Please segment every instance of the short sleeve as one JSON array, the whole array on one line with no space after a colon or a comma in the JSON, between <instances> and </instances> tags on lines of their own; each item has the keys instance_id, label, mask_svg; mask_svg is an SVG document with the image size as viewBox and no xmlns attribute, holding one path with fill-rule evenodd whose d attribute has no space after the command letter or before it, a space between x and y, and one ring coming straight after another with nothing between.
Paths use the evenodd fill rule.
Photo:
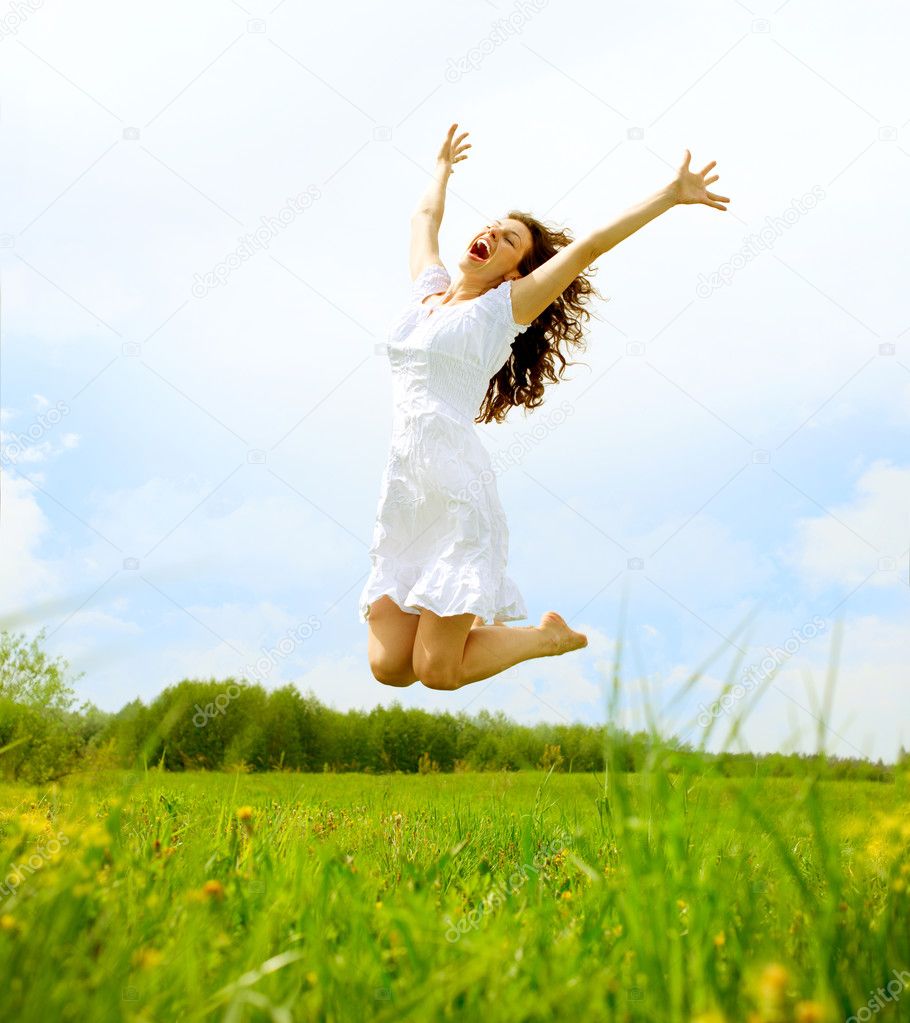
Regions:
<instances>
[{"instance_id":1,"label":"short sleeve","mask_svg":"<svg viewBox=\"0 0 910 1023\"><path fill-rule=\"evenodd\" d=\"M444 266L440 264L434 264L426 267L414 281L412 285L411 297L412 301L421 301L429 295L446 291L451 282L450 276Z\"/></svg>"},{"instance_id":2,"label":"short sleeve","mask_svg":"<svg viewBox=\"0 0 910 1023\"><path fill-rule=\"evenodd\" d=\"M483 351L491 372L496 372L510 358L516 337L527 330L527 325L520 325L514 320L511 302L511 280L506 280L498 286L487 291L476 301L477 313L482 324L481 342Z\"/></svg>"},{"instance_id":3,"label":"short sleeve","mask_svg":"<svg viewBox=\"0 0 910 1023\"><path fill-rule=\"evenodd\" d=\"M512 280L507 280L482 297L489 299L489 308L499 325L511 335L512 339L519 334L527 330L528 326L515 323L511 299L511 292Z\"/></svg>"}]
</instances>

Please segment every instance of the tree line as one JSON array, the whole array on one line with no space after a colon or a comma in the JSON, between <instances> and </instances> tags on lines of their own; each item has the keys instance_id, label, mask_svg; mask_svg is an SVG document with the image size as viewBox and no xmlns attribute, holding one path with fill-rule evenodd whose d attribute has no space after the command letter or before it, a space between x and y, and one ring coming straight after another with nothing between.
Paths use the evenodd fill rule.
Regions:
<instances>
[{"instance_id":1,"label":"tree line","mask_svg":"<svg viewBox=\"0 0 910 1023\"><path fill-rule=\"evenodd\" d=\"M608 760L612 768L635 773L658 748L666 769L682 768L687 758L707 762L726 776L789 776L819 769L819 758L796 754L704 753L674 738L621 730L612 726L565 723L518 724L501 713L434 713L395 705L364 710L337 711L289 684L272 690L239 679L184 680L165 689L148 704L136 698L114 714L84 703L77 707L65 660L48 658L39 645L44 633L31 642L0 632L0 776L41 782L76 770L152 766L172 771L207 770L338 772L401 772L412 773L546 769L574 772L603 771ZM830 777L891 781L899 766L853 758L824 757L824 773Z\"/></svg>"}]
</instances>

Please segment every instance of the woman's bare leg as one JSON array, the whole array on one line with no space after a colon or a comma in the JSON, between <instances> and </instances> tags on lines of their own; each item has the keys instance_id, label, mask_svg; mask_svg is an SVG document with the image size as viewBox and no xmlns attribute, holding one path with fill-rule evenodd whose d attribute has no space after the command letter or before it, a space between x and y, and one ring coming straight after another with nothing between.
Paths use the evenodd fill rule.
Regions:
<instances>
[{"instance_id":1,"label":"woman's bare leg","mask_svg":"<svg viewBox=\"0 0 910 1023\"><path fill-rule=\"evenodd\" d=\"M413 670L412 653L420 615L404 612L389 596L382 596L372 603L368 617L368 657L372 673L377 681L390 686L406 687L418 680Z\"/></svg>"},{"instance_id":2,"label":"woman's bare leg","mask_svg":"<svg viewBox=\"0 0 910 1023\"><path fill-rule=\"evenodd\" d=\"M413 667L418 678L427 688L451 690L488 678L524 661L541 657L560 655L587 645L587 637L571 629L562 617L555 612L544 613L538 626L510 627L504 625L478 626L474 615L439 616L422 608L414 644Z\"/></svg>"}]
</instances>

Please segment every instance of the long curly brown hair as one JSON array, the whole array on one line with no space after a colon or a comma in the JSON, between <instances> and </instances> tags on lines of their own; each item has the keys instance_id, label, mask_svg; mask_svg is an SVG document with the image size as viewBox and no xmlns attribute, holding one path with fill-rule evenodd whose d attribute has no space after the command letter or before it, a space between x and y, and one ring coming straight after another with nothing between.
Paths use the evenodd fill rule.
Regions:
<instances>
[{"instance_id":1,"label":"long curly brown hair","mask_svg":"<svg viewBox=\"0 0 910 1023\"><path fill-rule=\"evenodd\" d=\"M562 377L567 366L577 364L566 359L560 348L560 343L585 351L585 342L582 321L589 319L591 314L584 306L592 295L603 298L588 277L596 271L590 267L576 278L514 341L510 358L491 380L475 423L502 422L511 408L518 406L532 409L542 405L546 380L556 384ZM524 276L545 262L559 250L575 240L569 229L555 230L525 211L510 210L507 218L519 220L527 226L532 236L531 249L518 266L518 271Z\"/></svg>"}]
</instances>

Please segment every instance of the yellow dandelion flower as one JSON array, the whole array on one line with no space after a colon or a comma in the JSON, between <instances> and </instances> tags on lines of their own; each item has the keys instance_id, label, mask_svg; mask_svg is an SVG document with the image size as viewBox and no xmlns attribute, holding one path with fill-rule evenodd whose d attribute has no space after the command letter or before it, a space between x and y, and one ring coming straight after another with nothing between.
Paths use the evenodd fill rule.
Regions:
<instances>
[{"instance_id":1,"label":"yellow dandelion flower","mask_svg":"<svg viewBox=\"0 0 910 1023\"><path fill-rule=\"evenodd\" d=\"M763 971L759 980L759 998L762 1018L770 1016L778 1016L783 1010L786 1003L786 991L791 979L785 967L780 964L775 963L767 966Z\"/></svg>"},{"instance_id":2,"label":"yellow dandelion flower","mask_svg":"<svg viewBox=\"0 0 910 1023\"><path fill-rule=\"evenodd\" d=\"M760 982L762 990L781 992L785 991L790 981L789 973L783 965L776 963L772 963L765 967L761 975Z\"/></svg>"},{"instance_id":3,"label":"yellow dandelion flower","mask_svg":"<svg viewBox=\"0 0 910 1023\"><path fill-rule=\"evenodd\" d=\"M80 836L83 845L89 847L103 847L107 845L109 841L109 836L106 830L100 824L94 823L84 828Z\"/></svg>"},{"instance_id":4,"label":"yellow dandelion flower","mask_svg":"<svg viewBox=\"0 0 910 1023\"><path fill-rule=\"evenodd\" d=\"M561 899L566 900L571 900L573 896L571 890L564 890L561 894Z\"/></svg>"},{"instance_id":5,"label":"yellow dandelion flower","mask_svg":"<svg viewBox=\"0 0 910 1023\"><path fill-rule=\"evenodd\" d=\"M0 930L11 931L16 928L16 920L11 914L3 914L0 918Z\"/></svg>"},{"instance_id":6,"label":"yellow dandelion flower","mask_svg":"<svg viewBox=\"0 0 910 1023\"><path fill-rule=\"evenodd\" d=\"M202 893L210 898L223 899L225 894L224 888L221 882L216 879L211 879L206 881L202 888Z\"/></svg>"},{"instance_id":7,"label":"yellow dandelion flower","mask_svg":"<svg viewBox=\"0 0 910 1023\"><path fill-rule=\"evenodd\" d=\"M720 948L724 946L726 942L725 933L722 931L715 935L713 942L716 948Z\"/></svg>"},{"instance_id":8,"label":"yellow dandelion flower","mask_svg":"<svg viewBox=\"0 0 910 1023\"><path fill-rule=\"evenodd\" d=\"M48 828L48 822L46 817L39 815L26 812L19 815L18 822L21 833L27 835L36 835L44 833Z\"/></svg>"},{"instance_id":9,"label":"yellow dandelion flower","mask_svg":"<svg viewBox=\"0 0 910 1023\"><path fill-rule=\"evenodd\" d=\"M902 878L897 878L892 882L891 889L897 893L901 893L906 890L907 886L906 881Z\"/></svg>"},{"instance_id":10,"label":"yellow dandelion flower","mask_svg":"<svg viewBox=\"0 0 910 1023\"><path fill-rule=\"evenodd\" d=\"M246 805L241 807L236 811L236 815L239 820L244 822L252 820L253 815L253 807Z\"/></svg>"},{"instance_id":11,"label":"yellow dandelion flower","mask_svg":"<svg viewBox=\"0 0 910 1023\"><path fill-rule=\"evenodd\" d=\"M796 1005L795 1012L795 1017L796 1023L822 1023L825 1017L824 1007L817 1002L811 1001L801 1001Z\"/></svg>"},{"instance_id":12,"label":"yellow dandelion flower","mask_svg":"<svg viewBox=\"0 0 910 1023\"><path fill-rule=\"evenodd\" d=\"M132 958L132 964L140 969L150 969L160 964L163 958L159 950L151 947L137 949Z\"/></svg>"}]
</instances>

